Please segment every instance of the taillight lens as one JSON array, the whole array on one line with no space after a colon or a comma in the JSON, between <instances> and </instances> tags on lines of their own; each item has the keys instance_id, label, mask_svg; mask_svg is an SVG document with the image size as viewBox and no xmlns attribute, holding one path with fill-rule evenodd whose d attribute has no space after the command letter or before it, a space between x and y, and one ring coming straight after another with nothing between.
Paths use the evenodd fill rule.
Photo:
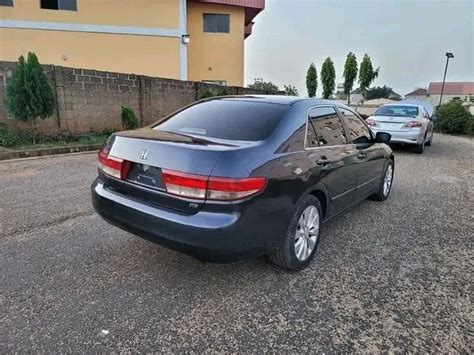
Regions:
<instances>
[{"instance_id":1,"label":"taillight lens","mask_svg":"<svg viewBox=\"0 0 474 355\"><path fill-rule=\"evenodd\" d=\"M415 127L422 127L422 123L418 121L410 121L406 123L405 126L410 128Z\"/></svg>"},{"instance_id":2,"label":"taillight lens","mask_svg":"<svg viewBox=\"0 0 474 355\"><path fill-rule=\"evenodd\" d=\"M368 126L375 126L376 124L376 123L373 119L369 118L365 120L367 121L366 122Z\"/></svg>"},{"instance_id":3,"label":"taillight lens","mask_svg":"<svg viewBox=\"0 0 474 355\"><path fill-rule=\"evenodd\" d=\"M164 169L162 169L163 182L164 182L167 192L171 194L180 196L185 197L199 199L205 199L206 195L207 182L207 178L202 176L183 173Z\"/></svg>"},{"instance_id":4,"label":"taillight lens","mask_svg":"<svg viewBox=\"0 0 474 355\"><path fill-rule=\"evenodd\" d=\"M121 159L114 157L108 155L108 149L103 149L98 153L99 168L105 173L119 179L126 179L128 175L129 171L131 167L131 162Z\"/></svg>"},{"instance_id":5,"label":"taillight lens","mask_svg":"<svg viewBox=\"0 0 474 355\"><path fill-rule=\"evenodd\" d=\"M168 193L188 198L226 201L239 200L253 195L264 190L267 183L267 179L262 177L250 178L231 178L207 177L199 175L195 175L163 169L162 174L166 189Z\"/></svg>"},{"instance_id":6,"label":"taillight lens","mask_svg":"<svg viewBox=\"0 0 474 355\"><path fill-rule=\"evenodd\" d=\"M253 195L263 190L266 186L267 181L266 178L259 177L255 178L247 178L237 179L221 178L209 177L208 183L207 198L213 200L236 200Z\"/></svg>"}]
</instances>

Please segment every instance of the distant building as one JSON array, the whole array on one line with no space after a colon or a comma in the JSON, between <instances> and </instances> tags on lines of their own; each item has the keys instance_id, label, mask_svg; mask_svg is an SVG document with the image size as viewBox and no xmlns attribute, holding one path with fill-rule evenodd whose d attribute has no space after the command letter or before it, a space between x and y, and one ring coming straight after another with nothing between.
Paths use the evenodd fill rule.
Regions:
<instances>
[{"instance_id":1,"label":"distant building","mask_svg":"<svg viewBox=\"0 0 474 355\"><path fill-rule=\"evenodd\" d=\"M420 100L426 100L428 96L428 92L427 89L421 88L416 88L415 90L405 95L405 98L409 99Z\"/></svg>"},{"instance_id":2,"label":"distant building","mask_svg":"<svg viewBox=\"0 0 474 355\"><path fill-rule=\"evenodd\" d=\"M347 96L344 92L344 83L337 83L335 97L340 100L347 100Z\"/></svg>"},{"instance_id":3,"label":"distant building","mask_svg":"<svg viewBox=\"0 0 474 355\"><path fill-rule=\"evenodd\" d=\"M356 88L358 89L353 90L350 95L350 103L355 105L358 104L362 103L363 99L363 97L360 88Z\"/></svg>"},{"instance_id":4,"label":"distant building","mask_svg":"<svg viewBox=\"0 0 474 355\"><path fill-rule=\"evenodd\" d=\"M350 99L351 104L358 105L356 104L361 104L363 101L363 96L359 87L351 92ZM401 100L401 96L390 88L386 88L385 86L383 87L390 90L388 98L390 100L397 101ZM381 88L376 88L379 89Z\"/></svg>"},{"instance_id":5,"label":"distant building","mask_svg":"<svg viewBox=\"0 0 474 355\"><path fill-rule=\"evenodd\" d=\"M443 103L449 102L452 98L458 97L465 102L469 102L474 103L474 82L445 82L443 93L442 102ZM428 100L432 105L437 106L439 103L442 87L442 82L431 82L427 90Z\"/></svg>"},{"instance_id":6,"label":"distant building","mask_svg":"<svg viewBox=\"0 0 474 355\"><path fill-rule=\"evenodd\" d=\"M244 82L244 41L252 32L254 18L265 8L265 0L92 0L0 0L0 60L16 61L21 54L25 55L30 51L35 52L42 63L97 70L141 74L176 79L208 82L217 84L242 86Z\"/></svg>"}]
</instances>

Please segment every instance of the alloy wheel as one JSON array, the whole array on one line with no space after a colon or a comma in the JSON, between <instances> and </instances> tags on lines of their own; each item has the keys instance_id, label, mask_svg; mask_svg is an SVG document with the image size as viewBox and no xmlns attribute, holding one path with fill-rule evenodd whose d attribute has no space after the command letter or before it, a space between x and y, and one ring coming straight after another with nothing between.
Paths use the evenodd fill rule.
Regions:
<instances>
[{"instance_id":1,"label":"alloy wheel","mask_svg":"<svg viewBox=\"0 0 474 355\"><path fill-rule=\"evenodd\" d=\"M393 173L393 169L392 165L389 165L385 174L384 180L383 191L384 196L388 196L389 193L391 188L392 182Z\"/></svg>"},{"instance_id":2,"label":"alloy wheel","mask_svg":"<svg viewBox=\"0 0 474 355\"><path fill-rule=\"evenodd\" d=\"M319 230L320 218L318 210L315 206L308 206L303 212L300 217L298 222L297 229L295 235L295 253L298 260L303 261L307 260L312 253L316 245L317 240L319 235Z\"/></svg>"}]
</instances>

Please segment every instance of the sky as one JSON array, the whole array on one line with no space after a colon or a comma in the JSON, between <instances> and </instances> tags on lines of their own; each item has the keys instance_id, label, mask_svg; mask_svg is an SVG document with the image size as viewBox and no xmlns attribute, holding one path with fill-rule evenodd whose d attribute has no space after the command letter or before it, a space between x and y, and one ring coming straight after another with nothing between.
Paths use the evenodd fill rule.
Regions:
<instances>
[{"instance_id":1,"label":"sky","mask_svg":"<svg viewBox=\"0 0 474 355\"><path fill-rule=\"evenodd\" d=\"M316 65L319 80L322 62L329 56L334 61L336 72L336 83L342 83L343 68L347 53L351 51L355 53L359 64L364 54L368 53L375 68L380 66L380 74L372 86L390 86L398 93L404 95L419 87L427 87L431 81L442 81L446 62L445 52L452 52L456 58L450 59L446 81L474 81L474 0L447 0L441 1L421 0L266 0L266 8L255 19L253 34L245 40L245 84L253 83L255 77L276 83L282 90L285 83L297 86L300 96L307 96L305 80L307 70L312 61ZM321 83L318 82L317 96L322 95Z\"/></svg>"}]
</instances>

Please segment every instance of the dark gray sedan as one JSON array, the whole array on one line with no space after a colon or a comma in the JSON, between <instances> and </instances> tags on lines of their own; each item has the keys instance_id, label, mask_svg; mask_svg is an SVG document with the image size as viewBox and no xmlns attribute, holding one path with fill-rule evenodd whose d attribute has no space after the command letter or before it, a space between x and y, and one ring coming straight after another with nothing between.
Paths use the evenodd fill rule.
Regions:
<instances>
[{"instance_id":1,"label":"dark gray sedan","mask_svg":"<svg viewBox=\"0 0 474 355\"><path fill-rule=\"evenodd\" d=\"M244 257L266 255L283 268L295 270L307 266L313 258L318 246L322 223L369 197L381 201L390 195L394 170L394 155L386 143L391 139L388 133L373 134L363 120L348 107L330 101L281 96L239 96L217 98L200 101L172 114L154 125L134 131L122 132L112 135L99 153L99 175L92 185L92 199L95 210L107 221L137 235L205 261L228 262Z\"/></svg>"}]
</instances>

